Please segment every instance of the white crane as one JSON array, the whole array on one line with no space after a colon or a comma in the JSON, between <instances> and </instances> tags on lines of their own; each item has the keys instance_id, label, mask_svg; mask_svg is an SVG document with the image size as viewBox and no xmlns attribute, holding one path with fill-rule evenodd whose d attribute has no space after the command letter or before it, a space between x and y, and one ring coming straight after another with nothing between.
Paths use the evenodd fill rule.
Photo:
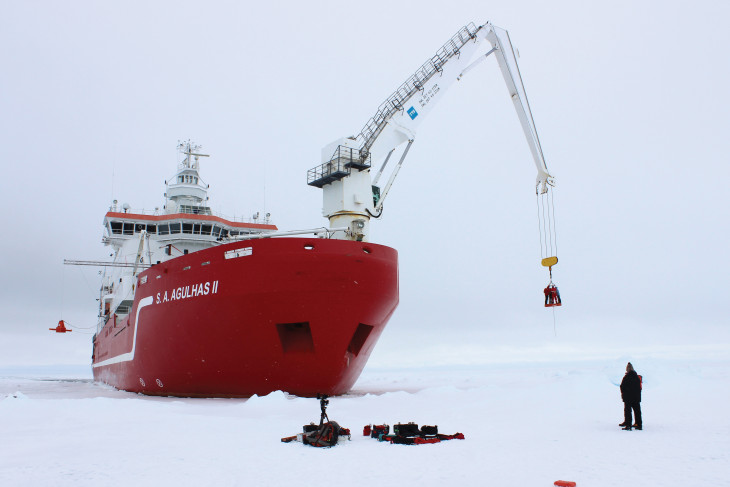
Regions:
<instances>
[{"instance_id":1,"label":"white crane","mask_svg":"<svg viewBox=\"0 0 730 487\"><path fill-rule=\"evenodd\" d=\"M370 218L379 216L385 199L415 137L416 129L451 85L491 54L495 54L527 140L537 169L537 193L544 193L555 183L546 165L513 48L507 31L488 23L478 27L471 23L461 29L378 107L376 114L368 121L359 134L337 140L322 149L322 164L308 171L308 185L323 188L323 215L329 219L331 229L347 228L345 232L334 233L340 238L362 241L368 240ZM396 149L406 143L398 161L391 169L387 181L381 190L379 183ZM475 56L484 40L488 40L486 53ZM371 164L381 164L373 176L371 172Z\"/></svg>"}]
</instances>

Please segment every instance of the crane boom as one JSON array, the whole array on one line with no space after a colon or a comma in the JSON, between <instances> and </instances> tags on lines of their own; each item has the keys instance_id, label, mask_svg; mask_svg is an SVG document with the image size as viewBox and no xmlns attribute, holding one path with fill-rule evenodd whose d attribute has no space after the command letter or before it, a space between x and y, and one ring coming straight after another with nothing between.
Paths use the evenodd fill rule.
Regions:
<instances>
[{"instance_id":1,"label":"crane boom","mask_svg":"<svg viewBox=\"0 0 730 487\"><path fill-rule=\"evenodd\" d=\"M379 216L386 196L414 139L417 128L452 84L463 77L477 64L493 53L497 59L537 169L537 189L542 193L555 183L547 168L512 44L507 31L488 23L478 27L471 23L463 27L378 107L376 112L357 135L336 140L322 149L322 164L308 171L308 184L323 189L323 215L329 219L331 227L347 227L346 238L357 240L367 240L370 217ZM406 142L408 143L398 162L391 171L382 194L378 183L394 151ZM370 165L384 160L373 182L370 177ZM485 39L491 48L473 61L480 46Z\"/></svg>"},{"instance_id":2,"label":"crane boom","mask_svg":"<svg viewBox=\"0 0 730 487\"><path fill-rule=\"evenodd\" d=\"M528 144L538 171L537 184L541 187L540 191L544 193L547 189L546 185L554 185L554 181L547 168L534 121L512 44L507 31L489 24L490 28L485 35L492 44L497 54L497 60L506 83Z\"/></svg>"}]
</instances>

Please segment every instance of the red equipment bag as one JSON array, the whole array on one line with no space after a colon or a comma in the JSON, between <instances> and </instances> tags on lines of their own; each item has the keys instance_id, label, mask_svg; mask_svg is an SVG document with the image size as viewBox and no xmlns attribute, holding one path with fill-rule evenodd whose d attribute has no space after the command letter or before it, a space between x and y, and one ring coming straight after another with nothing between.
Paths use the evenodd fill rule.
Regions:
<instances>
[{"instance_id":1,"label":"red equipment bag","mask_svg":"<svg viewBox=\"0 0 730 487\"><path fill-rule=\"evenodd\" d=\"M316 447L330 447L336 445L339 437L341 428L338 423L332 421L323 424L317 430L304 435L302 441L304 444Z\"/></svg>"}]
</instances>

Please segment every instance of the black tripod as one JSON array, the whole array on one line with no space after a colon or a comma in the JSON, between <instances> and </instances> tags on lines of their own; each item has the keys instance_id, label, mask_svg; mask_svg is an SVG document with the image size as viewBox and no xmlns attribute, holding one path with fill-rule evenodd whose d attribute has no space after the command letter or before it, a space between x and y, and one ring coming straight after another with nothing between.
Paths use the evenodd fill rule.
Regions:
<instances>
[{"instance_id":1,"label":"black tripod","mask_svg":"<svg viewBox=\"0 0 730 487\"><path fill-rule=\"evenodd\" d=\"M328 396L326 395L322 395L318 394L316 398L320 400L321 416L319 426L320 430L325 421L330 422L326 412L326 409L329 403Z\"/></svg>"}]
</instances>

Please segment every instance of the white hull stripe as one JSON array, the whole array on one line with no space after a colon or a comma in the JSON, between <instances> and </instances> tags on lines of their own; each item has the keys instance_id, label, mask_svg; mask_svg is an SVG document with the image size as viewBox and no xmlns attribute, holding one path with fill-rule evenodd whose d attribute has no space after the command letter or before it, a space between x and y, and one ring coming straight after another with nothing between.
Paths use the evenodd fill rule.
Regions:
<instances>
[{"instance_id":1,"label":"white hull stripe","mask_svg":"<svg viewBox=\"0 0 730 487\"><path fill-rule=\"evenodd\" d=\"M137 333L140 327L139 316L140 312L144 307L153 303L153 298L151 295L140 300L138 306L135 318L135 329L132 349L130 352L118 355L98 363L92 364L93 369L94 368L133 360L135 354Z\"/></svg>"}]
</instances>

